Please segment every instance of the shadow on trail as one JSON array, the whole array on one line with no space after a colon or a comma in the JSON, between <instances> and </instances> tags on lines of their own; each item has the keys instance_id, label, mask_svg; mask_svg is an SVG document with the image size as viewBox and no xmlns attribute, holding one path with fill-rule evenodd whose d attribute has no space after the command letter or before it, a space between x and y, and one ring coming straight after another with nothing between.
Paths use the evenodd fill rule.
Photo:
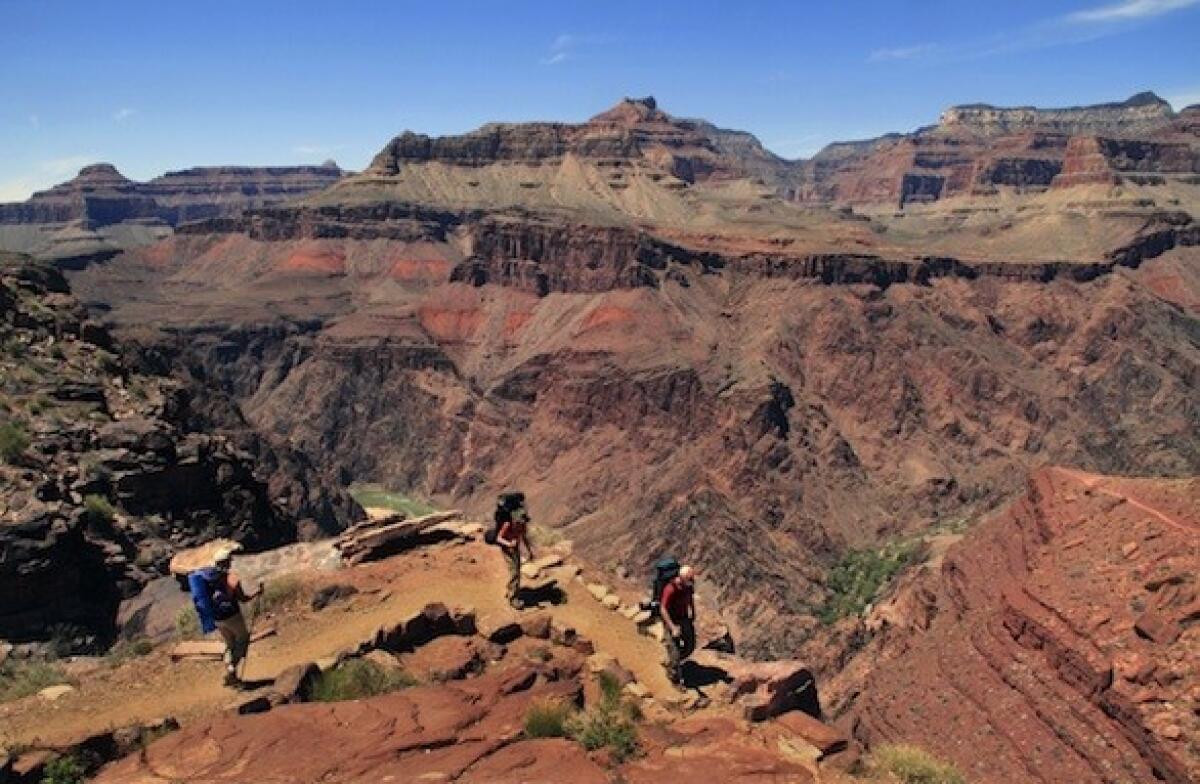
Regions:
<instances>
[{"instance_id":1,"label":"shadow on trail","mask_svg":"<svg viewBox=\"0 0 1200 784\"><path fill-rule=\"evenodd\" d=\"M556 606L566 603L566 593L554 583L549 585L532 588L520 588L517 595L526 607L533 607L545 602Z\"/></svg>"},{"instance_id":2,"label":"shadow on trail","mask_svg":"<svg viewBox=\"0 0 1200 784\"><path fill-rule=\"evenodd\" d=\"M721 682L728 682L732 680L725 671L719 668L701 665L688 659L681 664L682 685L686 688L700 689Z\"/></svg>"}]
</instances>

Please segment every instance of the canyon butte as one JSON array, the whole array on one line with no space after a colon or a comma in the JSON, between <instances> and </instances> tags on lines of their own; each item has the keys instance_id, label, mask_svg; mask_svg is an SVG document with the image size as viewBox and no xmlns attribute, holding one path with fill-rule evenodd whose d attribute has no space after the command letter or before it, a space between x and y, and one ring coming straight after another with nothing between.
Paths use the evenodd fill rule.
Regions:
<instances>
[{"instance_id":1,"label":"canyon butte","mask_svg":"<svg viewBox=\"0 0 1200 784\"><path fill-rule=\"evenodd\" d=\"M140 415L175 440L218 427L246 441L241 452L218 443L213 470L244 485L238 504L271 504L269 489L290 488L270 536L235 524L219 530L260 545L339 530L362 514L343 492L353 482L373 483L485 514L499 489L521 486L537 523L560 530L591 564L640 576L667 551L693 563L741 654L811 660L835 714L864 743L913 737L963 765L993 759L989 781L1193 780L1200 768L1195 548L1200 432L1200 106L1179 110L1146 92L1121 103L1059 109L956 106L919 131L831 145L807 161L782 160L748 134L670 115L651 98L627 99L585 122L492 124L456 137L396 136L357 174L335 168L194 170L134 184L103 163L20 205L0 205L0 245L56 263L80 303L71 340L109 342L125 373L154 379ZM34 426L31 451L47 456L13 475L7 500L10 528L32 548L52 528L40 503L81 504L87 479L62 473ZM909 568L874 608L838 614L835 573L849 555L905 547ZM180 510L181 531L115 539L137 569L99 557L94 579L115 575L124 594L211 521L208 511ZM134 453L158 450L103 421L76 451L93 451L105 438ZM35 629L85 617L104 637L102 611L45 607ZM29 316L8 319L15 329L58 328ZM149 464L162 471L177 459L163 447ZM12 286L66 290L54 278ZM188 404L164 407L164 388ZM158 549L136 560L141 539ZM121 509L136 530L141 512Z\"/></svg>"}]
</instances>

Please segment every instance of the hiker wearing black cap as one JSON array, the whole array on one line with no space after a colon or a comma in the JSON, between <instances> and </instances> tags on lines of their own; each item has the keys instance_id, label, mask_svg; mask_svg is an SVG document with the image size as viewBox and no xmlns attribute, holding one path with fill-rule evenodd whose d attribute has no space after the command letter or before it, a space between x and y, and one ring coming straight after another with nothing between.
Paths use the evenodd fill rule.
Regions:
<instances>
[{"instance_id":1,"label":"hiker wearing black cap","mask_svg":"<svg viewBox=\"0 0 1200 784\"><path fill-rule=\"evenodd\" d=\"M524 505L524 494L517 491L500 495L495 513L494 543L501 548L507 563L509 574L506 592L510 605L515 609L521 609L525 606L519 597L522 561L520 548L523 544L531 560L535 557L528 535L529 517Z\"/></svg>"}]
</instances>

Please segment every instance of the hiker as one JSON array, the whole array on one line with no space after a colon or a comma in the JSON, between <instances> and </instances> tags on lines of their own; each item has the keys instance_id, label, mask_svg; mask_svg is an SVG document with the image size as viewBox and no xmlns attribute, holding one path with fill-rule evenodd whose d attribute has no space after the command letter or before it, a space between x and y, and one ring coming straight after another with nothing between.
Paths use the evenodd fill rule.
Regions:
<instances>
[{"instance_id":1,"label":"hiker","mask_svg":"<svg viewBox=\"0 0 1200 784\"><path fill-rule=\"evenodd\" d=\"M520 548L523 544L531 560L535 557L528 535L528 514L524 505L524 495L518 492L501 494L495 513L495 542L501 549L507 561L509 572L509 579L507 585L507 597L511 606L515 609L523 609L524 605L519 596L522 563Z\"/></svg>"},{"instance_id":2,"label":"hiker","mask_svg":"<svg viewBox=\"0 0 1200 784\"><path fill-rule=\"evenodd\" d=\"M239 665L247 654L250 641L250 634L240 605L261 595L263 589L261 585L252 595L246 593L238 577L231 571L232 547L220 547L214 555L212 566L196 570L189 575L188 581L203 632L207 634L217 630L225 643L224 661L226 666L225 686L240 686Z\"/></svg>"},{"instance_id":3,"label":"hiker","mask_svg":"<svg viewBox=\"0 0 1200 784\"><path fill-rule=\"evenodd\" d=\"M661 593L659 610L664 628L664 642L668 659L668 674L672 682L677 686L682 684L682 662L692 654L696 645L694 591L694 569L689 565L684 565L679 570L678 574L666 584Z\"/></svg>"}]
</instances>

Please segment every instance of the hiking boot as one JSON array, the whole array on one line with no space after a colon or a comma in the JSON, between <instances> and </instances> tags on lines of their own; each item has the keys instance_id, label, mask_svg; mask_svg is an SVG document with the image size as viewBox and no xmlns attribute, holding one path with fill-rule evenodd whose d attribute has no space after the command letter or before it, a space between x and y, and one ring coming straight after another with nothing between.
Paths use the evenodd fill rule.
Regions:
<instances>
[{"instance_id":1,"label":"hiking boot","mask_svg":"<svg viewBox=\"0 0 1200 784\"><path fill-rule=\"evenodd\" d=\"M226 687L237 688L241 686L241 681L236 672L230 671L225 674L223 683Z\"/></svg>"}]
</instances>

